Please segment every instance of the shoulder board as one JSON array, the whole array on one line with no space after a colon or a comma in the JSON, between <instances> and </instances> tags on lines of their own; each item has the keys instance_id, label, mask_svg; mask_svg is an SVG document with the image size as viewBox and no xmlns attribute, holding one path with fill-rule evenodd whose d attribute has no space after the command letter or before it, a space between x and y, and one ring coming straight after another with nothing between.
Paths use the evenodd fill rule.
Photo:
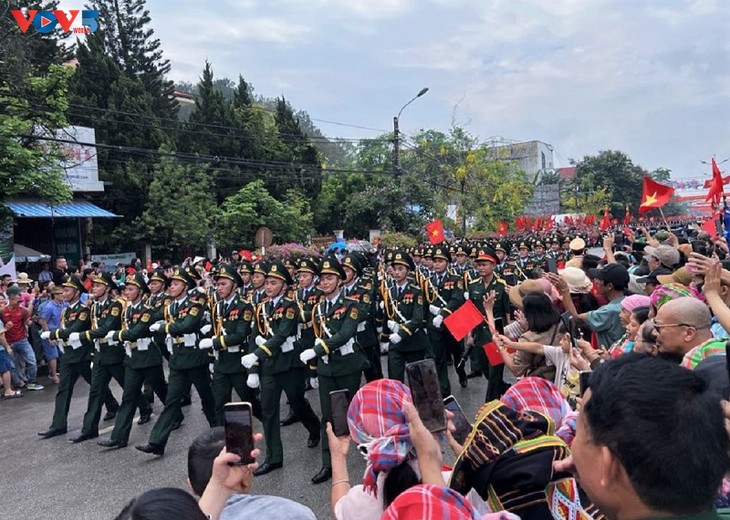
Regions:
<instances>
[{"instance_id":1,"label":"shoulder board","mask_svg":"<svg viewBox=\"0 0 730 520\"><path fill-rule=\"evenodd\" d=\"M284 302L289 303L293 303L296 301L288 296L283 296L281 301Z\"/></svg>"},{"instance_id":2,"label":"shoulder board","mask_svg":"<svg viewBox=\"0 0 730 520\"><path fill-rule=\"evenodd\" d=\"M479 278L471 280L470 280L469 284L471 285L472 284L480 283L481 281L481 279Z\"/></svg>"},{"instance_id":3,"label":"shoulder board","mask_svg":"<svg viewBox=\"0 0 730 520\"><path fill-rule=\"evenodd\" d=\"M345 302L347 303L358 304L360 303L358 299L353 298L349 296L346 296L345 298Z\"/></svg>"},{"instance_id":4,"label":"shoulder board","mask_svg":"<svg viewBox=\"0 0 730 520\"><path fill-rule=\"evenodd\" d=\"M506 285L506 281L504 279L500 278L496 278L496 281L501 284Z\"/></svg>"}]
</instances>

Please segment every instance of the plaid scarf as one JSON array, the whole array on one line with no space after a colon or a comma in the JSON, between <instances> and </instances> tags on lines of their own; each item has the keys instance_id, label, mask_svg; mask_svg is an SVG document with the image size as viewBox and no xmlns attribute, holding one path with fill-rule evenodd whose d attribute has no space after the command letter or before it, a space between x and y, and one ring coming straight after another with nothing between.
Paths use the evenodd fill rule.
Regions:
<instances>
[{"instance_id":1,"label":"plaid scarf","mask_svg":"<svg viewBox=\"0 0 730 520\"><path fill-rule=\"evenodd\" d=\"M667 302L682 297L694 297L704 301L704 296L700 294L694 286L687 286L676 283L672 283L659 286L655 289L650 297L651 304L658 310Z\"/></svg>"},{"instance_id":2,"label":"plaid scarf","mask_svg":"<svg viewBox=\"0 0 730 520\"><path fill-rule=\"evenodd\" d=\"M726 347L725 349L726 339L721 339L713 338L698 346L686 353L681 363L682 367L694 370L700 362L709 357L718 355L725 356L726 354Z\"/></svg>"},{"instance_id":3,"label":"plaid scarf","mask_svg":"<svg viewBox=\"0 0 730 520\"><path fill-rule=\"evenodd\" d=\"M526 411L537 412L551 418L557 427L561 425L564 419L571 411L570 406L558 388L551 382L545 379L537 377L525 377L513 385L499 400L517 412Z\"/></svg>"},{"instance_id":4,"label":"plaid scarf","mask_svg":"<svg viewBox=\"0 0 730 520\"><path fill-rule=\"evenodd\" d=\"M476 520L480 518L479 514L469 501L457 492L446 487L433 485L417 485L410 488L397 497L395 501L386 509L381 518L383 520Z\"/></svg>"},{"instance_id":5,"label":"plaid scarf","mask_svg":"<svg viewBox=\"0 0 730 520\"><path fill-rule=\"evenodd\" d=\"M412 403L410 389L398 380L382 379L365 384L355 395L348 409L348 423L352 439L356 442L367 461L363 485L365 490L375 495L377 491L376 485L378 473L390 470L400 465L406 460L415 456L406 418L402 408L405 403Z\"/></svg>"}]
</instances>

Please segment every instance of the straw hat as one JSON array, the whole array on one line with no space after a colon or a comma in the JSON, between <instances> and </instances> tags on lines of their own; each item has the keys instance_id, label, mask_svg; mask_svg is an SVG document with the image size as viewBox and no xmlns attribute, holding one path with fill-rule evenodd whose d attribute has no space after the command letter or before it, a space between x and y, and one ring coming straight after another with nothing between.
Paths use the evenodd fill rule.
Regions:
<instances>
[{"instance_id":1,"label":"straw hat","mask_svg":"<svg viewBox=\"0 0 730 520\"><path fill-rule=\"evenodd\" d=\"M571 266L559 271L559 273L566 281L571 293L586 293L590 292L593 286L591 281L583 270L577 267L573 267Z\"/></svg>"},{"instance_id":2,"label":"straw hat","mask_svg":"<svg viewBox=\"0 0 730 520\"><path fill-rule=\"evenodd\" d=\"M519 308L522 308L522 303L523 299L528 293L533 292L545 293L544 286L539 280L528 279L511 289L509 293L509 298L513 305Z\"/></svg>"},{"instance_id":3,"label":"straw hat","mask_svg":"<svg viewBox=\"0 0 730 520\"><path fill-rule=\"evenodd\" d=\"M14 283L21 284L25 284L30 285L33 281L26 272L22 272L18 273L17 278Z\"/></svg>"}]
</instances>

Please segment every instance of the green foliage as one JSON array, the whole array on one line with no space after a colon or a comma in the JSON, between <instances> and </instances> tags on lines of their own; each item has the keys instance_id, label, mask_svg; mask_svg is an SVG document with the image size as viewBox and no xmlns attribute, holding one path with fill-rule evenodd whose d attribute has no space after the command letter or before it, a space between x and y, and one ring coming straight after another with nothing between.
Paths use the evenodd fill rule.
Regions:
<instances>
[{"instance_id":1,"label":"green foliage","mask_svg":"<svg viewBox=\"0 0 730 520\"><path fill-rule=\"evenodd\" d=\"M418 244L418 240L413 236L408 234L396 232L386 232L381 237L381 243L383 246L392 248L395 247L407 248L416 247Z\"/></svg>"},{"instance_id":2,"label":"green foliage","mask_svg":"<svg viewBox=\"0 0 730 520\"><path fill-rule=\"evenodd\" d=\"M624 214L626 204L631 208L638 208L640 201L642 189L642 177L647 173L644 169L634 164L624 152L608 150L599 152L596 156L586 156L580 161L576 163L576 176L574 186L578 186L578 191L586 195L601 189L605 190L606 199L603 201L614 215Z\"/></svg>"},{"instance_id":3,"label":"green foliage","mask_svg":"<svg viewBox=\"0 0 730 520\"><path fill-rule=\"evenodd\" d=\"M270 227L275 243L305 241L312 231L312 215L307 198L295 190L291 190L286 193L283 201L279 201L268 192L262 179L248 184L226 199L220 207L215 228L215 241L223 249L244 246L252 247L256 230L262 226Z\"/></svg>"}]
</instances>

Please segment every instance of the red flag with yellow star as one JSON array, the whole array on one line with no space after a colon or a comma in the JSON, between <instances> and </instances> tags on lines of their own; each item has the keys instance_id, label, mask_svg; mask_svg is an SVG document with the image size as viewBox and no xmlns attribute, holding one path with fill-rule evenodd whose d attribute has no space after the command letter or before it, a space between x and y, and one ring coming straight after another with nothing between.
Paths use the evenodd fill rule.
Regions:
<instances>
[{"instance_id":1,"label":"red flag with yellow star","mask_svg":"<svg viewBox=\"0 0 730 520\"><path fill-rule=\"evenodd\" d=\"M425 226L428 236L429 240L431 244L438 244L444 241L445 237L442 223L440 220L436 220L429 223Z\"/></svg>"},{"instance_id":2,"label":"red flag with yellow star","mask_svg":"<svg viewBox=\"0 0 730 520\"><path fill-rule=\"evenodd\" d=\"M643 177L643 185L642 196L639 211L640 214L648 212L651 208L658 208L670 201L674 193L674 189L670 186L666 186L656 182L649 177Z\"/></svg>"}]
</instances>

